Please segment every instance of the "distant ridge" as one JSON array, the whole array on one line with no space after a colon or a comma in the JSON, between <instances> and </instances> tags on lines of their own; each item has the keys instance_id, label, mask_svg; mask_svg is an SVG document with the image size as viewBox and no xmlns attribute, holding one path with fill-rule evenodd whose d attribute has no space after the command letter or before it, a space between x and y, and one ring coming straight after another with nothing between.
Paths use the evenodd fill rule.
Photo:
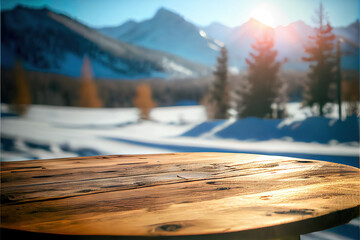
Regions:
<instances>
[{"instance_id":1,"label":"distant ridge","mask_svg":"<svg viewBox=\"0 0 360 240\"><path fill-rule=\"evenodd\" d=\"M304 54L304 45L309 41L307 37L315 32L312 28L300 20L287 25L274 28L265 25L255 19L251 19L242 25L232 28L218 22L202 27L188 21L180 15L166 8L160 8L151 19L138 22L129 20L119 26L96 29L91 28L63 14L59 14L47 8L37 9L19 6L11 10L1 11L1 28L2 38L1 51L2 59L1 66L5 68L12 68L15 56L22 60L26 69L55 73L72 76L79 76L83 56L88 55L91 60L95 77L100 77L120 79L161 78L185 78L209 75L219 53L219 49L224 45L228 48L229 56L229 64L232 69L245 70L246 66L245 59L252 50L251 45L257 37L267 31L275 36L275 48L278 52L277 60L284 62L282 69L308 71L308 63L300 61ZM334 33L345 40L341 46L344 54L342 58L342 69L359 71L359 19L348 26L334 28Z\"/></svg>"},{"instance_id":2,"label":"distant ridge","mask_svg":"<svg viewBox=\"0 0 360 240\"><path fill-rule=\"evenodd\" d=\"M193 61L200 62L210 66L214 66L218 48L225 44L229 51L230 65L238 67L240 69L246 69L245 59L252 50L251 45L255 40L255 38L266 32L273 34L275 38L275 49L278 50L278 60L283 61L287 58L287 63L282 68L289 69L306 71L308 68L308 63L302 62L301 59L304 54L304 46L308 41L308 36L315 33L313 28L301 20L291 23L286 26L280 26L273 28L266 25L253 18L241 25L234 27L229 27L219 22L214 22L207 26L197 26L189 22L178 14L164 8L160 8L152 18L135 24L131 22L131 28L128 21L116 27L98 29L103 33L114 38L133 44L163 51L178 55ZM346 45L351 45L355 46L359 41L359 19L346 27L334 28L334 33L349 40L349 42L344 44L344 48L350 48ZM358 70L359 54L357 49L352 49L350 56L346 56L347 60L343 62L343 68L348 69Z\"/></svg>"},{"instance_id":3,"label":"distant ridge","mask_svg":"<svg viewBox=\"0 0 360 240\"><path fill-rule=\"evenodd\" d=\"M109 36L128 43L161 51L166 52L180 56L189 60L212 66L215 62L222 44L209 37L196 25L188 21L178 14L171 11L165 8L160 8L151 19L146 20L133 24L129 27L129 21L117 27L107 28L100 28L99 31Z\"/></svg>"},{"instance_id":4,"label":"distant ridge","mask_svg":"<svg viewBox=\"0 0 360 240\"><path fill-rule=\"evenodd\" d=\"M46 8L36 9L20 6L13 9L1 12L1 32L2 38L1 51L2 67L11 68L16 57L22 61L27 69L32 70L56 73L72 76L79 76L83 56L88 55L91 60L95 77L122 79L155 78L176 78L193 77L208 74L209 69L204 66L171 54L134 46L107 36L63 14L56 13Z\"/></svg>"}]
</instances>

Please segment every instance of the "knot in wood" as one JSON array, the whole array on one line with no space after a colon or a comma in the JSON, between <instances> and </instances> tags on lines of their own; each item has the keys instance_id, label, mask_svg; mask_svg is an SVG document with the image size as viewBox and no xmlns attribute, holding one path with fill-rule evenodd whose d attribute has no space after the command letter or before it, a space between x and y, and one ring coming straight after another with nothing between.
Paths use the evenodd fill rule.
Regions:
<instances>
[{"instance_id":1,"label":"knot in wood","mask_svg":"<svg viewBox=\"0 0 360 240\"><path fill-rule=\"evenodd\" d=\"M158 227L160 228L158 229L162 229L160 230L171 232L179 230L181 227L182 229L182 225L178 224L166 224Z\"/></svg>"}]
</instances>

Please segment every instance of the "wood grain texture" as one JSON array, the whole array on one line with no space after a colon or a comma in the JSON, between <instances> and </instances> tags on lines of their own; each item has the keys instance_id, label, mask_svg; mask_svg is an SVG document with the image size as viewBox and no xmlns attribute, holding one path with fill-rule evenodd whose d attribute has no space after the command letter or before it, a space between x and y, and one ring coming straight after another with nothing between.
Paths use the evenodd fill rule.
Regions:
<instances>
[{"instance_id":1,"label":"wood grain texture","mask_svg":"<svg viewBox=\"0 0 360 240\"><path fill-rule=\"evenodd\" d=\"M359 169L343 165L320 161L261 155L218 153L176 153L152 155L119 155L1 163L1 228L51 234L113 236L141 238L160 236L177 239L192 235L197 237L192 239L233 239L241 237L252 238L273 238L306 233L323 229L344 223L359 215L360 195L360 178Z\"/></svg>"}]
</instances>

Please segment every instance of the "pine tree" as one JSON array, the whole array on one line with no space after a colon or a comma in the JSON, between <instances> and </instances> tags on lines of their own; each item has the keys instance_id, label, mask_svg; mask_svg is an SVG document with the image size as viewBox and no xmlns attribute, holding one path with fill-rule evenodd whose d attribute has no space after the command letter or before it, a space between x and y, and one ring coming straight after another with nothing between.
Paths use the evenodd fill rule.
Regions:
<instances>
[{"instance_id":1,"label":"pine tree","mask_svg":"<svg viewBox=\"0 0 360 240\"><path fill-rule=\"evenodd\" d=\"M224 119L228 118L229 102L229 93L227 75L228 77L228 64L227 66L228 60L227 50L225 47L221 47L220 55L217 59L217 64L216 69L214 72L215 78L216 78L212 88L211 95L211 101L214 106L214 118L219 119Z\"/></svg>"},{"instance_id":2,"label":"pine tree","mask_svg":"<svg viewBox=\"0 0 360 240\"><path fill-rule=\"evenodd\" d=\"M12 109L18 114L21 115L25 114L28 108L28 105L31 104L31 96L27 80L26 79L24 70L21 63L17 61L16 60L14 69L15 83L15 95L11 105Z\"/></svg>"},{"instance_id":3,"label":"pine tree","mask_svg":"<svg viewBox=\"0 0 360 240\"><path fill-rule=\"evenodd\" d=\"M266 34L264 36L256 40L255 44L252 44L252 48L258 53L250 53L251 59L246 59L248 66L247 89L241 90L241 103L238 110L241 117L258 117L263 118L272 116L272 111L271 106L275 101L278 96L281 83L277 75L280 67L280 62L276 62L275 59L277 55L277 51L273 49L274 45L274 41L273 36Z\"/></svg>"},{"instance_id":4,"label":"pine tree","mask_svg":"<svg viewBox=\"0 0 360 240\"><path fill-rule=\"evenodd\" d=\"M79 106L81 107L85 107L96 108L102 107L102 102L98 95L97 88L93 80L91 64L89 58L85 57L83 61L81 81L80 94Z\"/></svg>"},{"instance_id":5,"label":"pine tree","mask_svg":"<svg viewBox=\"0 0 360 240\"><path fill-rule=\"evenodd\" d=\"M150 118L150 113L151 109L155 107L156 105L152 98L152 94L150 86L144 83L139 85L136 89L136 95L134 99L133 100L134 105L139 109L140 113L140 118L145 120L149 120Z\"/></svg>"},{"instance_id":6,"label":"pine tree","mask_svg":"<svg viewBox=\"0 0 360 240\"><path fill-rule=\"evenodd\" d=\"M332 32L332 28L329 23L325 24L326 16L322 3L321 2L319 8L316 12L315 20L317 21L318 26L315 30L315 36L309 36L309 38L312 42L312 44L305 47L305 51L308 55L308 57L303 57L303 61L314 63L310 65L310 73L308 74L309 80L306 85L304 91L304 106L312 106L317 104L319 108L319 116L324 116L324 106L327 102L331 102L333 100L333 96L331 96L331 86L335 80L334 75L332 71L335 63L333 53L335 35Z\"/></svg>"}]
</instances>

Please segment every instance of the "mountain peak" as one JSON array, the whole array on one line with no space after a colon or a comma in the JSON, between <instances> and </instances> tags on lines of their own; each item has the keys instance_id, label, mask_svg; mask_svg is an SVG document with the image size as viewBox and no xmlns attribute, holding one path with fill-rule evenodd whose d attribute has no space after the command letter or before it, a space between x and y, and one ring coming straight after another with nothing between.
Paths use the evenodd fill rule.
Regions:
<instances>
[{"instance_id":1,"label":"mountain peak","mask_svg":"<svg viewBox=\"0 0 360 240\"><path fill-rule=\"evenodd\" d=\"M302 20L298 20L296 21L291 23L287 26L300 26L303 27L308 25Z\"/></svg>"},{"instance_id":2,"label":"mountain peak","mask_svg":"<svg viewBox=\"0 0 360 240\"><path fill-rule=\"evenodd\" d=\"M354 27L358 29L359 27L359 19L356 19L354 22L349 25L349 27Z\"/></svg>"},{"instance_id":3,"label":"mountain peak","mask_svg":"<svg viewBox=\"0 0 360 240\"><path fill-rule=\"evenodd\" d=\"M33 7L21 4L17 4L13 10L16 11L42 11L44 12L51 11L49 7L47 6L49 5L46 5L41 8Z\"/></svg>"},{"instance_id":4,"label":"mountain peak","mask_svg":"<svg viewBox=\"0 0 360 240\"><path fill-rule=\"evenodd\" d=\"M249 18L248 22L253 23L259 23L261 22L256 19L252 17L250 17L250 20Z\"/></svg>"},{"instance_id":5,"label":"mountain peak","mask_svg":"<svg viewBox=\"0 0 360 240\"><path fill-rule=\"evenodd\" d=\"M133 26L137 24L137 22L135 20L131 19L129 20L128 20L121 25L124 26Z\"/></svg>"},{"instance_id":6,"label":"mountain peak","mask_svg":"<svg viewBox=\"0 0 360 240\"><path fill-rule=\"evenodd\" d=\"M159 8L154 17L154 18L161 19L174 19L172 18L179 19L183 19L183 17L176 13L170 10L163 7L162 7L160 8Z\"/></svg>"},{"instance_id":7,"label":"mountain peak","mask_svg":"<svg viewBox=\"0 0 360 240\"><path fill-rule=\"evenodd\" d=\"M229 29L231 28L227 26L222 23L218 22L213 22L209 25L205 27L207 28L211 28L220 29L226 28L224 29Z\"/></svg>"},{"instance_id":8,"label":"mountain peak","mask_svg":"<svg viewBox=\"0 0 360 240\"><path fill-rule=\"evenodd\" d=\"M246 25L251 27L252 28L262 28L260 29L267 28L271 28L271 27L263 23L256 19L251 17L248 21L249 22L247 22L242 25Z\"/></svg>"}]
</instances>

